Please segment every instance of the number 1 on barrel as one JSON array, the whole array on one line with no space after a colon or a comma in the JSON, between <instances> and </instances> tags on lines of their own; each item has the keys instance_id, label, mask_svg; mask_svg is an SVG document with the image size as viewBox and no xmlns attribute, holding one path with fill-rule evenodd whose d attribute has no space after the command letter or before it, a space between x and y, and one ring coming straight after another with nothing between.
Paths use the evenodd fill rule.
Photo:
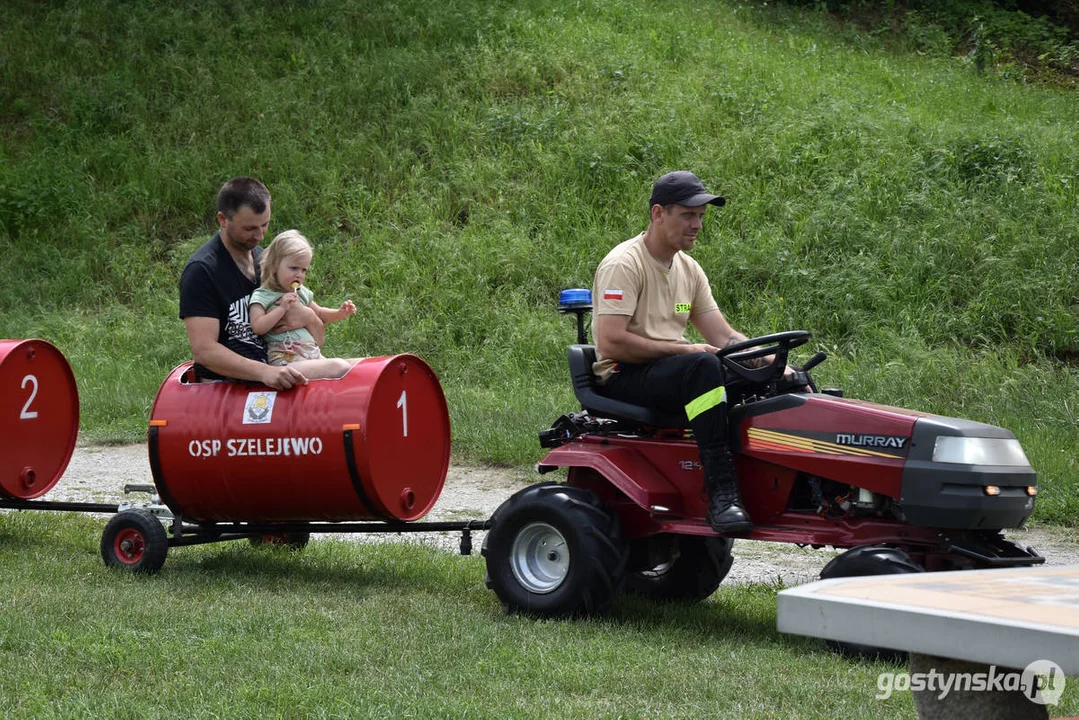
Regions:
<instances>
[{"instance_id":1,"label":"number 1 on barrel","mask_svg":"<svg viewBox=\"0 0 1079 720\"><path fill-rule=\"evenodd\" d=\"M407 391L403 390L397 403L396 407L401 409L402 415L403 437L408 437L407 408Z\"/></svg>"}]
</instances>

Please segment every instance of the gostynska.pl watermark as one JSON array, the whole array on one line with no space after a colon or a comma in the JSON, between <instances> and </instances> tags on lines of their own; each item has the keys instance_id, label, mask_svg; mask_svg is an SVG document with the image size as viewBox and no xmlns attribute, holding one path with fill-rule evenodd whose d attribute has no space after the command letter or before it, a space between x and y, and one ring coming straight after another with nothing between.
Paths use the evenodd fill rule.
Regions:
<instances>
[{"instance_id":1,"label":"gostynska.pl watermark","mask_svg":"<svg viewBox=\"0 0 1079 720\"><path fill-rule=\"evenodd\" d=\"M879 691L875 697L879 700L889 699L896 691L934 692L941 701L951 692L1019 691L1033 703L1041 705L1057 705L1064 690L1065 678L1060 666L1049 660L1036 660L1027 665L1022 671L998 668L993 664L984 672L941 672L934 669L927 672L883 672L878 677L877 684Z\"/></svg>"}]
</instances>

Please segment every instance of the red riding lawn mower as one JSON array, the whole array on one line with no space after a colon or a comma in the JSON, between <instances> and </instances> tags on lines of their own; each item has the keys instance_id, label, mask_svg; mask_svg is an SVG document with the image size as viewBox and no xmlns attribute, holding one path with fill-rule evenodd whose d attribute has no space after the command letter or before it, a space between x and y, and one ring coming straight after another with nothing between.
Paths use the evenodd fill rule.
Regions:
<instances>
[{"instance_id":1,"label":"red riding lawn mower","mask_svg":"<svg viewBox=\"0 0 1079 720\"><path fill-rule=\"evenodd\" d=\"M1004 539L1001 530L1021 527L1033 512L1037 478L1014 435L1003 428L843 398L841 390L818 390L809 371L827 357L820 351L784 379L790 351L810 341L808 331L789 331L751 339L720 351L729 403L730 446L734 453L744 504L753 522L752 531L737 538L847 549L824 567L821 578L847 576L1034 565L1045 561L1037 552ZM508 610L549 617L587 614L605 611L624 589L662 600L700 601L713 593L731 568L733 537L717 534L708 526L698 451L684 415L668 415L606 397L590 371L596 350L585 342L584 315L592 310L589 290L562 291L559 311L577 315L578 343L569 347L569 369L582 411L564 415L539 436L548 453L536 467L541 474L567 468L565 483L538 483L516 493L497 509L483 547L488 583ZM745 362L774 355L767 367L751 368Z\"/></svg>"}]
</instances>

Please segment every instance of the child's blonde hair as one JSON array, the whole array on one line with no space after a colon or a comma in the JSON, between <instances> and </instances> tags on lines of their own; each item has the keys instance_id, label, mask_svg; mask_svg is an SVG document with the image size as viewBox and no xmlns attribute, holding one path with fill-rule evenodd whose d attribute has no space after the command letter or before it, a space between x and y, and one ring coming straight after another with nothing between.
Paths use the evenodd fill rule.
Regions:
<instances>
[{"instance_id":1,"label":"child's blonde hair","mask_svg":"<svg viewBox=\"0 0 1079 720\"><path fill-rule=\"evenodd\" d=\"M261 285L276 292L288 292L291 288L280 287L276 279L276 273L279 266L284 259L296 255L304 255L313 256L313 250L309 242L298 230L290 229L276 236L261 257Z\"/></svg>"}]
</instances>

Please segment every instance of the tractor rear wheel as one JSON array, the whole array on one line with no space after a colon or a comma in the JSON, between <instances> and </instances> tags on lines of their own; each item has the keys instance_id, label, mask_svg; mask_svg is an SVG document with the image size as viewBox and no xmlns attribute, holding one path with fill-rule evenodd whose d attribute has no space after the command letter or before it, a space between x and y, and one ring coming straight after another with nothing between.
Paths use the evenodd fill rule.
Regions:
<instances>
[{"instance_id":1,"label":"tractor rear wheel","mask_svg":"<svg viewBox=\"0 0 1079 720\"><path fill-rule=\"evenodd\" d=\"M541 483L515 493L496 510L491 519L492 525L483 543L482 553L486 560L486 585L497 594L506 610L543 617L560 617L598 613L607 609L622 590L629 547L621 534L619 520L591 491L563 484Z\"/></svg>"},{"instance_id":2,"label":"tractor rear wheel","mask_svg":"<svg viewBox=\"0 0 1079 720\"><path fill-rule=\"evenodd\" d=\"M630 573L627 578L626 589L656 601L689 602L698 602L712 595L729 572L733 562L732 550L733 540L725 537L680 535L674 537L675 545L671 558L651 568Z\"/></svg>"},{"instance_id":3,"label":"tractor rear wheel","mask_svg":"<svg viewBox=\"0 0 1079 720\"><path fill-rule=\"evenodd\" d=\"M885 575L925 572L923 568L916 563L904 552L896 548L885 546L861 546L847 551L831 560L820 573L821 579L862 576ZM862 659L878 659L895 663L906 663L907 652L857 643L829 640L827 644L830 649L846 657Z\"/></svg>"},{"instance_id":4,"label":"tractor rear wheel","mask_svg":"<svg viewBox=\"0 0 1079 720\"><path fill-rule=\"evenodd\" d=\"M100 544L100 551L106 566L120 568L139 573L152 574L157 572L164 564L169 546L167 534L159 519L146 510L137 509L123 511L112 518L107 524L103 532Z\"/></svg>"}]
</instances>

